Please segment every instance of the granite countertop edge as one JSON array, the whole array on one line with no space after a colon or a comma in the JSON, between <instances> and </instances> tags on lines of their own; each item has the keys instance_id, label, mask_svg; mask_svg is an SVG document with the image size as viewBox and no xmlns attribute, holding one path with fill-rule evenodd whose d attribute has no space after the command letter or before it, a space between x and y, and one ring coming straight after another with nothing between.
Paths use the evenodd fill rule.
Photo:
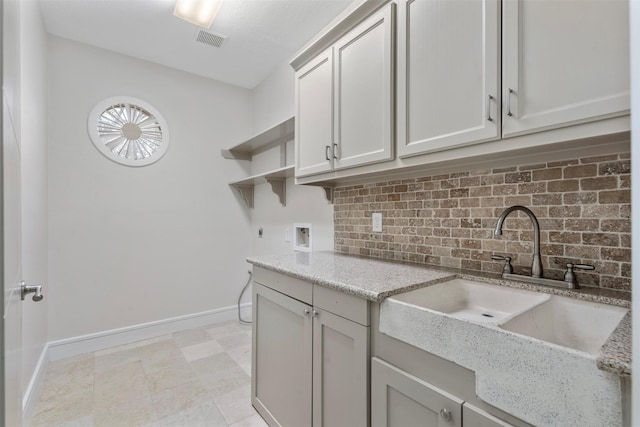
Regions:
<instances>
[{"instance_id":1,"label":"granite countertop edge","mask_svg":"<svg viewBox=\"0 0 640 427\"><path fill-rule=\"evenodd\" d=\"M630 297L621 291L593 288L585 288L578 290L555 288L502 279L498 274L465 271L465 270L364 257L330 252L320 252L313 255L307 253L305 259L319 258L326 262L340 262L343 270L337 269L326 274L312 269L306 264L297 265L291 261L292 254L247 257L247 262L257 266L316 284L337 290L378 303L391 296L427 286L433 285L456 278L481 281L493 284L541 292L630 308L631 304ZM596 364L599 369L625 377L631 376L631 312L628 312L597 354ZM375 289L374 285L353 283L353 276L346 272L350 263L361 267L366 266L366 271L361 273L371 276L372 284L377 280L376 271L380 269L397 271L397 285L386 285L385 289ZM415 275L416 269L422 270L423 274ZM404 275L409 269L413 274Z\"/></svg>"}]
</instances>

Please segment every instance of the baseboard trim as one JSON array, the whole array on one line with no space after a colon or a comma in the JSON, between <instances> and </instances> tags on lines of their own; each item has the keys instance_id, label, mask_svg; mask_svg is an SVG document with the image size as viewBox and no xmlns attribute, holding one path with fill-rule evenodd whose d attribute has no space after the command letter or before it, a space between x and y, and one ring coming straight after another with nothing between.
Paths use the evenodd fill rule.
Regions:
<instances>
[{"instance_id":1,"label":"baseboard trim","mask_svg":"<svg viewBox=\"0 0 640 427\"><path fill-rule=\"evenodd\" d=\"M61 340L53 341L48 343L48 360L52 361L75 356L121 345L129 344L139 341L185 330L231 320L237 320L237 305L227 307L140 324ZM251 317L251 303L241 304L243 319Z\"/></svg>"}]
</instances>

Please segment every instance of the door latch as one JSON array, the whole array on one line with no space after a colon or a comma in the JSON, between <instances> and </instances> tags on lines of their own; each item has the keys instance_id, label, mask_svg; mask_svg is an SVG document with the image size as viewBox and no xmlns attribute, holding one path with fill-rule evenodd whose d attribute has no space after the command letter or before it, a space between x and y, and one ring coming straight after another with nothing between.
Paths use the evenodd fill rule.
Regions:
<instances>
[{"instance_id":1,"label":"door latch","mask_svg":"<svg viewBox=\"0 0 640 427\"><path fill-rule=\"evenodd\" d=\"M32 300L36 302L43 300L42 289L42 285L27 285L23 280L21 283L21 300L24 300L26 295L30 293L34 293Z\"/></svg>"}]
</instances>

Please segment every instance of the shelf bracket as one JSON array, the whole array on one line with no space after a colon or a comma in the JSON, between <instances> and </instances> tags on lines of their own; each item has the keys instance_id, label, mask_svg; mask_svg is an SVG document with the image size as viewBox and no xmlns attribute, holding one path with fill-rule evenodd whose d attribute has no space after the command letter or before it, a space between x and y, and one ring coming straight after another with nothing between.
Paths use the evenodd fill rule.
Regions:
<instances>
[{"instance_id":1,"label":"shelf bracket","mask_svg":"<svg viewBox=\"0 0 640 427\"><path fill-rule=\"evenodd\" d=\"M250 209L254 207L254 186L238 185L234 184L233 186L239 193L241 197L245 202Z\"/></svg>"},{"instance_id":2,"label":"shelf bracket","mask_svg":"<svg viewBox=\"0 0 640 427\"><path fill-rule=\"evenodd\" d=\"M279 178L268 178L267 176L266 180L271 186L272 190L278 197L282 206L286 208L286 180Z\"/></svg>"},{"instance_id":3,"label":"shelf bracket","mask_svg":"<svg viewBox=\"0 0 640 427\"><path fill-rule=\"evenodd\" d=\"M221 149L221 153L222 155L225 159L244 160L251 160L252 158L251 154L249 153L243 152L239 152L228 149Z\"/></svg>"},{"instance_id":4,"label":"shelf bracket","mask_svg":"<svg viewBox=\"0 0 640 427\"><path fill-rule=\"evenodd\" d=\"M327 200L329 204L333 204L333 195L334 197L333 187L322 186L321 188L324 190L326 200Z\"/></svg>"}]
</instances>

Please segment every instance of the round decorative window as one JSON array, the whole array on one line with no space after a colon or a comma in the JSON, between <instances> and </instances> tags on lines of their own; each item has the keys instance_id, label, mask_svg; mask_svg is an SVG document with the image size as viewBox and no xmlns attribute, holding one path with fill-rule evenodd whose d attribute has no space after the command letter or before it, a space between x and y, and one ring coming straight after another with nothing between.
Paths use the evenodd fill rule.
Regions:
<instances>
[{"instance_id":1,"label":"round decorative window","mask_svg":"<svg viewBox=\"0 0 640 427\"><path fill-rule=\"evenodd\" d=\"M167 152L169 141L168 127L165 120L154 107L142 100L130 97L114 97L103 100L96 105L89 114L88 123L89 134L93 143L100 152L111 160L124 165L136 167L149 165L159 160Z\"/></svg>"}]
</instances>

